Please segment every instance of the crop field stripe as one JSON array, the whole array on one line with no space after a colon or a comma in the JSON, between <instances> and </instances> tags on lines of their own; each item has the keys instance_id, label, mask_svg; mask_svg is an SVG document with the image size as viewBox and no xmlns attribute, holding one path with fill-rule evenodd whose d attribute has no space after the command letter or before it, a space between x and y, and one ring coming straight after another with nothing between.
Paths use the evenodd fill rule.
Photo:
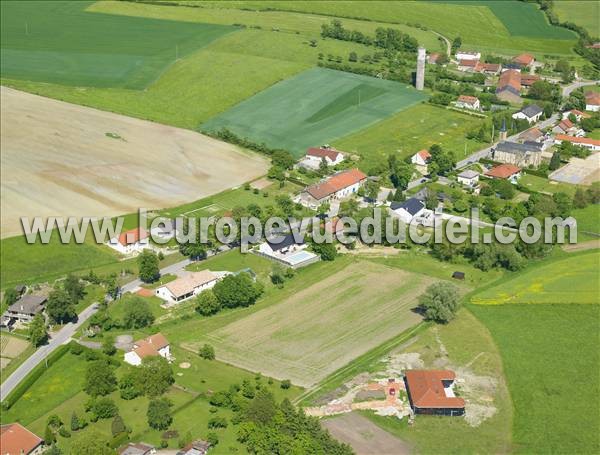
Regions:
<instances>
[{"instance_id":1,"label":"crop field stripe","mask_svg":"<svg viewBox=\"0 0 600 455\"><path fill-rule=\"evenodd\" d=\"M294 77L278 83L201 125L201 130L214 132L227 127L239 136L248 138L257 143L265 143L270 147L287 149L299 156L303 153L307 147L329 142L364 128L416 103L425 99L426 95L400 83L322 68L312 68Z\"/></svg>"}]
</instances>

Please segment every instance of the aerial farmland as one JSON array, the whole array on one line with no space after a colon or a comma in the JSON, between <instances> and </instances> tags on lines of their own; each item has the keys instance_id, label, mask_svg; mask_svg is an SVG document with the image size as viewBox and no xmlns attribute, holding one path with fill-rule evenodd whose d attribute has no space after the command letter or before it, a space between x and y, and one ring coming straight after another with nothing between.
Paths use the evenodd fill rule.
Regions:
<instances>
[{"instance_id":1,"label":"aerial farmland","mask_svg":"<svg viewBox=\"0 0 600 455\"><path fill-rule=\"evenodd\" d=\"M599 0L479 1L253 1L50 1L1 1L0 124L0 388L2 453L36 455L374 454L461 453L599 454L600 218L600 30ZM85 224L89 217L106 220L103 238Z\"/></svg>"}]
</instances>

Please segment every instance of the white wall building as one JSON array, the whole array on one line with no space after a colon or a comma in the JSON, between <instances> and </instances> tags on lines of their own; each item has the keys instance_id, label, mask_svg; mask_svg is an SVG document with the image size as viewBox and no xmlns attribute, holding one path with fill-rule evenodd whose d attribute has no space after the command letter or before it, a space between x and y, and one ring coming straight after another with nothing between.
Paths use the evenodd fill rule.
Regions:
<instances>
[{"instance_id":1,"label":"white wall building","mask_svg":"<svg viewBox=\"0 0 600 455\"><path fill-rule=\"evenodd\" d=\"M410 223L413 219L423 215L426 210L425 206L422 202L415 198L410 198L405 201L401 202L391 202L390 208L398 218L406 224Z\"/></svg>"},{"instance_id":2,"label":"white wall building","mask_svg":"<svg viewBox=\"0 0 600 455\"><path fill-rule=\"evenodd\" d=\"M426 150L424 149L414 154L411 158L411 163L420 166L427 166L427 162L431 159L431 154Z\"/></svg>"},{"instance_id":3,"label":"white wall building","mask_svg":"<svg viewBox=\"0 0 600 455\"><path fill-rule=\"evenodd\" d=\"M134 366L137 366L141 365L144 358L155 356L160 356L170 361L171 359L170 346L168 340L160 332L144 339L134 342L132 349L124 355L124 361Z\"/></svg>"},{"instance_id":4,"label":"white wall building","mask_svg":"<svg viewBox=\"0 0 600 455\"><path fill-rule=\"evenodd\" d=\"M477 60L477 61L481 59L481 54L480 52L468 51L460 51L460 50L456 52L455 56L457 60Z\"/></svg>"},{"instance_id":5,"label":"white wall building","mask_svg":"<svg viewBox=\"0 0 600 455\"><path fill-rule=\"evenodd\" d=\"M478 184L479 178L479 173L473 170L465 170L458 174L457 178L458 182L466 186L470 187L474 187Z\"/></svg>"},{"instance_id":6,"label":"white wall building","mask_svg":"<svg viewBox=\"0 0 600 455\"><path fill-rule=\"evenodd\" d=\"M163 285L157 288L155 292L158 297L170 303L179 303L197 295L204 290L212 288L222 277L226 276L230 272L211 272L209 269L197 272L190 272L186 275Z\"/></svg>"},{"instance_id":7,"label":"white wall building","mask_svg":"<svg viewBox=\"0 0 600 455\"><path fill-rule=\"evenodd\" d=\"M520 119L527 120L529 124L531 124L539 121L543 113L543 109L536 105L529 105L512 115L512 118L516 119Z\"/></svg>"},{"instance_id":8,"label":"white wall building","mask_svg":"<svg viewBox=\"0 0 600 455\"><path fill-rule=\"evenodd\" d=\"M110 247L123 254L129 254L138 253L147 248L150 248L149 238L146 230L142 228L136 228L121 233L118 237L113 238L106 244Z\"/></svg>"}]
</instances>

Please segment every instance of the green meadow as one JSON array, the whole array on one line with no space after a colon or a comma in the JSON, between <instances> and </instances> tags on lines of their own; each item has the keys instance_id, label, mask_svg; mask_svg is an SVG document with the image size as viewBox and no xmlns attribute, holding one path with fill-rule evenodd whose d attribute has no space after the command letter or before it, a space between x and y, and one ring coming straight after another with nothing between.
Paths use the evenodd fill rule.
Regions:
<instances>
[{"instance_id":1,"label":"green meadow","mask_svg":"<svg viewBox=\"0 0 600 455\"><path fill-rule=\"evenodd\" d=\"M554 11L558 16L561 21L572 22L583 27L589 32L591 36L600 36L600 3L596 1L582 0L554 0Z\"/></svg>"},{"instance_id":2,"label":"green meadow","mask_svg":"<svg viewBox=\"0 0 600 455\"><path fill-rule=\"evenodd\" d=\"M408 86L395 82L354 74L321 68L314 68L277 84L203 124L201 130L212 133L225 127L241 137L245 137L257 143L264 143L271 148L282 148L292 151L298 156L304 153L307 147L324 144L368 126L416 103L424 99L425 95Z\"/></svg>"},{"instance_id":3,"label":"green meadow","mask_svg":"<svg viewBox=\"0 0 600 455\"><path fill-rule=\"evenodd\" d=\"M198 24L114 15L89 13L84 10L92 2L53 1L49 2L30 1L26 2L1 2L1 46L2 52L1 71L2 77L70 85L98 87L118 87L142 89L159 77L164 70L177 59L193 53L219 37L236 30L236 27L213 24Z\"/></svg>"}]
</instances>

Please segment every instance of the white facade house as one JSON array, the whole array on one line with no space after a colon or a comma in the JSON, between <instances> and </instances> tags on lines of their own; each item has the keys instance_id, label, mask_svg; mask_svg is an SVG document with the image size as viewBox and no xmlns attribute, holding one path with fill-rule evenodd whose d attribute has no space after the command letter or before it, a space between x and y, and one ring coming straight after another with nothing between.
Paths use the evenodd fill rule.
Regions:
<instances>
[{"instance_id":1,"label":"white facade house","mask_svg":"<svg viewBox=\"0 0 600 455\"><path fill-rule=\"evenodd\" d=\"M427 166L428 161L431 159L431 154L426 150L424 149L414 154L411 158L411 163L416 165L419 166Z\"/></svg>"},{"instance_id":2,"label":"white facade house","mask_svg":"<svg viewBox=\"0 0 600 455\"><path fill-rule=\"evenodd\" d=\"M401 202L391 202L390 208L395 215L397 217L406 224L410 223L413 219L423 215L426 210L425 204L421 201L415 198L410 198L405 201Z\"/></svg>"},{"instance_id":3,"label":"white facade house","mask_svg":"<svg viewBox=\"0 0 600 455\"><path fill-rule=\"evenodd\" d=\"M315 148L315 147L307 149L306 158L307 159L315 161L320 164L324 158L328 166L334 166L344 161L344 154L341 152L333 148L324 146L324 147Z\"/></svg>"},{"instance_id":4,"label":"white facade house","mask_svg":"<svg viewBox=\"0 0 600 455\"><path fill-rule=\"evenodd\" d=\"M298 268L311 264L319 260L319 257L313 253L305 250L309 246L303 242L297 242L292 234L287 234L277 238L268 239L251 251L256 254L283 264L289 267Z\"/></svg>"},{"instance_id":5,"label":"white facade house","mask_svg":"<svg viewBox=\"0 0 600 455\"><path fill-rule=\"evenodd\" d=\"M455 55L456 59L459 60L475 60L479 61L481 58L481 53L479 52L465 51L457 51Z\"/></svg>"},{"instance_id":6,"label":"white facade house","mask_svg":"<svg viewBox=\"0 0 600 455\"><path fill-rule=\"evenodd\" d=\"M518 119L527 120L529 124L531 124L539 121L543 113L543 109L536 105L529 105L512 115L512 119Z\"/></svg>"},{"instance_id":7,"label":"white facade house","mask_svg":"<svg viewBox=\"0 0 600 455\"><path fill-rule=\"evenodd\" d=\"M213 287L222 277L226 276L230 272L211 272L209 269L197 272L190 272L186 275L175 280L158 287L155 292L156 296L169 303L178 303L195 296L205 290Z\"/></svg>"},{"instance_id":8,"label":"white facade house","mask_svg":"<svg viewBox=\"0 0 600 455\"><path fill-rule=\"evenodd\" d=\"M470 187L474 187L478 184L479 178L479 173L473 170L465 170L458 174L457 179L460 184Z\"/></svg>"},{"instance_id":9,"label":"white facade house","mask_svg":"<svg viewBox=\"0 0 600 455\"><path fill-rule=\"evenodd\" d=\"M479 111L481 109L480 100L476 97L465 95L461 95L454 104L458 108L473 110Z\"/></svg>"},{"instance_id":10,"label":"white facade house","mask_svg":"<svg viewBox=\"0 0 600 455\"><path fill-rule=\"evenodd\" d=\"M167 339L160 333L158 333L141 340L134 342L132 349L124 354L124 361L129 364L135 366L141 365L144 358L155 356L160 356L170 361L172 359L170 351L170 345Z\"/></svg>"},{"instance_id":11,"label":"white facade house","mask_svg":"<svg viewBox=\"0 0 600 455\"><path fill-rule=\"evenodd\" d=\"M586 106L585 110L593 112L600 112L600 93L594 92L589 92L585 94Z\"/></svg>"},{"instance_id":12,"label":"white facade house","mask_svg":"<svg viewBox=\"0 0 600 455\"><path fill-rule=\"evenodd\" d=\"M575 137L562 134L556 134L554 137L554 144L558 145L565 141L571 142L573 145L589 149L591 151L600 151L600 140L597 140L584 137Z\"/></svg>"},{"instance_id":13,"label":"white facade house","mask_svg":"<svg viewBox=\"0 0 600 455\"><path fill-rule=\"evenodd\" d=\"M146 230L142 228L136 228L123 232L117 237L112 238L107 244L110 247L123 254L129 254L138 253L147 248L150 248L149 238Z\"/></svg>"},{"instance_id":14,"label":"white facade house","mask_svg":"<svg viewBox=\"0 0 600 455\"><path fill-rule=\"evenodd\" d=\"M351 169L338 173L319 183L306 187L295 200L304 206L316 210L321 204L326 203L333 199L344 199L349 197L358 192L359 188L363 185L368 177L358 169Z\"/></svg>"}]
</instances>

